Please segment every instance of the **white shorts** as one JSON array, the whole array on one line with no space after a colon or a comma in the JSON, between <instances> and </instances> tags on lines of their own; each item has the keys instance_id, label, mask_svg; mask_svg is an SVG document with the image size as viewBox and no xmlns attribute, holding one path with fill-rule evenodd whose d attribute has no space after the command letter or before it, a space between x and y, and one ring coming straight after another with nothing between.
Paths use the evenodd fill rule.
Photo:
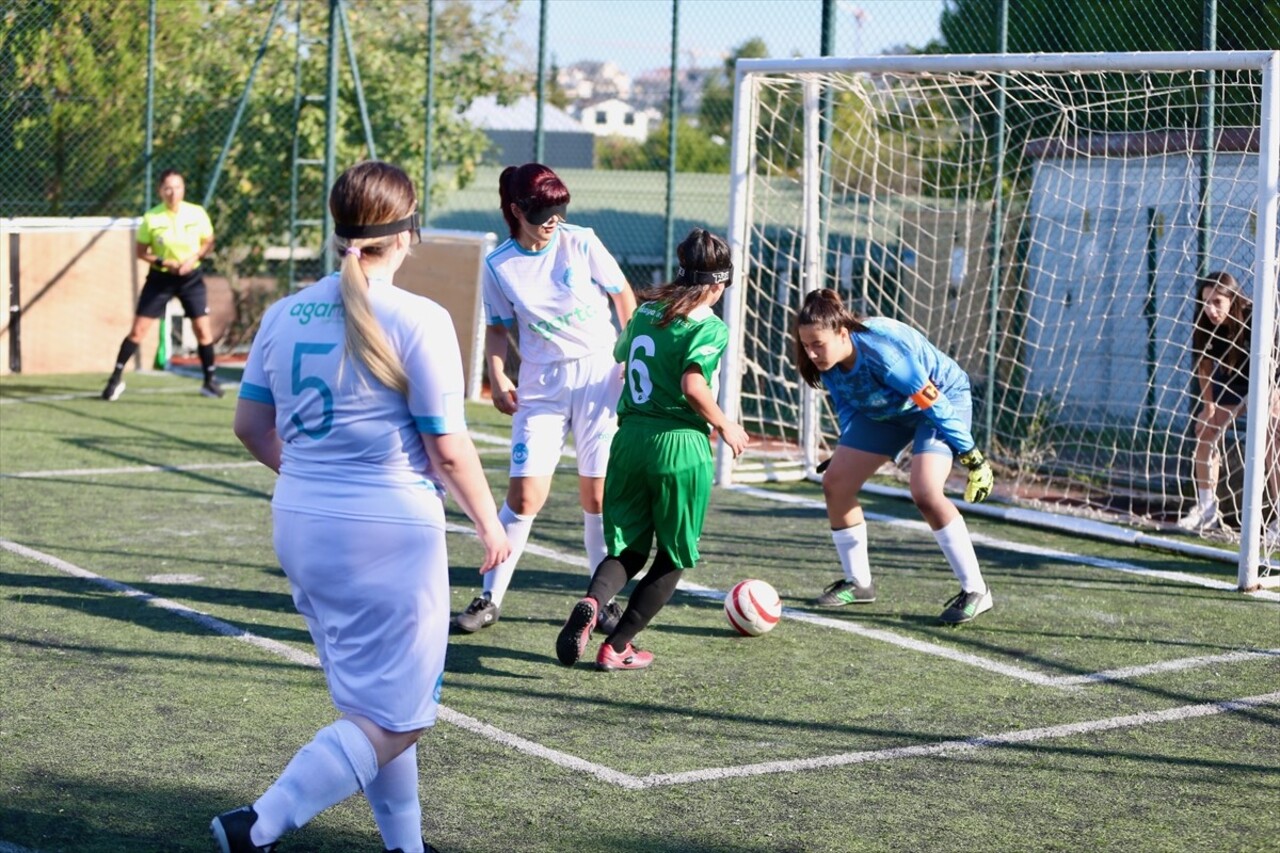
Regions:
<instances>
[{"instance_id":1,"label":"white shorts","mask_svg":"<svg viewBox=\"0 0 1280 853\"><path fill-rule=\"evenodd\" d=\"M522 363L518 383L518 407L513 417L510 477L552 476L559 461L567 435L572 430L579 476L603 479L606 473L610 444L616 429L616 407L622 391L622 365L614 361L610 352L592 357L544 365Z\"/></svg>"},{"instance_id":2,"label":"white shorts","mask_svg":"<svg viewBox=\"0 0 1280 853\"><path fill-rule=\"evenodd\" d=\"M307 624L323 668L333 702L340 711L365 716L390 732L409 731L432 725L436 718L447 647L450 600L443 509L439 504L439 526L349 519L273 508L275 551L292 587L294 603Z\"/></svg>"}]
</instances>

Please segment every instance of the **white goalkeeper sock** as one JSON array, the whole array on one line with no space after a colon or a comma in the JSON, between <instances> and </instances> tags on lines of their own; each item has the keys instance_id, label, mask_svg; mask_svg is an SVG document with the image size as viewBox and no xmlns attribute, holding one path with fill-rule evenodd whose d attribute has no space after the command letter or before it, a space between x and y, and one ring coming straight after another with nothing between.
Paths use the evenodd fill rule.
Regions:
<instances>
[{"instance_id":1,"label":"white goalkeeper sock","mask_svg":"<svg viewBox=\"0 0 1280 853\"><path fill-rule=\"evenodd\" d=\"M483 591L489 594L491 601L496 605L500 605L528 540L535 515L522 516L517 514L504 502L499 512L499 519L503 524L511 549L510 557L483 576Z\"/></svg>"},{"instance_id":2,"label":"white goalkeeper sock","mask_svg":"<svg viewBox=\"0 0 1280 853\"><path fill-rule=\"evenodd\" d=\"M589 565L589 572L592 576L602 562L609 556L605 545L602 513L590 513L583 511L584 531L584 545Z\"/></svg>"},{"instance_id":3,"label":"white goalkeeper sock","mask_svg":"<svg viewBox=\"0 0 1280 853\"><path fill-rule=\"evenodd\" d=\"M313 739L296 753L278 779L253 805L258 818L251 828L250 838L254 844L261 846L271 843L289 831L303 825L322 811L346 799L372 781L378 772L377 757L373 746L355 723L342 719L318 731Z\"/></svg>"},{"instance_id":4,"label":"white goalkeeper sock","mask_svg":"<svg viewBox=\"0 0 1280 853\"><path fill-rule=\"evenodd\" d=\"M1211 508L1216 508L1216 489L1197 489L1198 506L1203 510L1207 510Z\"/></svg>"},{"instance_id":5,"label":"white goalkeeper sock","mask_svg":"<svg viewBox=\"0 0 1280 853\"><path fill-rule=\"evenodd\" d=\"M422 816L419 798L417 752L415 743L381 768L376 776L364 789L387 850L399 849L408 853L422 853Z\"/></svg>"},{"instance_id":6,"label":"white goalkeeper sock","mask_svg":"<svg viewBox=\"0 0 1280 853\"><path fill-rule=\"evenodd\" d=\"M984 592L987 588L979 567L973 544L963 517L958 515L950 524L932 532L944 555L965 592Z\"/></svg>"},{"instance_id":7,"label":"white goalkeeper sock","mask_svg":"<svg viewBox=\"0 0 1280 853\"><path fill-rule=\"evenodd\" d=\"M849 528L831 531L833 541L840 559L845 578L863 588L873 583L869 563L867 529L866 523L862 523Z\"/></svg>"}]
</instances>

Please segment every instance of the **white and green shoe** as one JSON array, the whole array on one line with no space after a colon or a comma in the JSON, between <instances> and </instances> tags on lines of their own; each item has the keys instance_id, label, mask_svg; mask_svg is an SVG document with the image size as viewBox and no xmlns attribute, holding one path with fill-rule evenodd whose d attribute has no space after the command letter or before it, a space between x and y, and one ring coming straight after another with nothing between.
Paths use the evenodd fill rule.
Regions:
<instances>
[{"instance_id":1,"label":"white and green shoe","mask_svg":"<svg viewBox=\"0 0 1280 853\"><path fill-rule=\"evenodd\" d=\"M876 601L876 594L874 582L862 587L853 581L842 579L827 586L815 602L820 606L835 607L856 604L867 604Z\"/></svg>"}]
</instances>

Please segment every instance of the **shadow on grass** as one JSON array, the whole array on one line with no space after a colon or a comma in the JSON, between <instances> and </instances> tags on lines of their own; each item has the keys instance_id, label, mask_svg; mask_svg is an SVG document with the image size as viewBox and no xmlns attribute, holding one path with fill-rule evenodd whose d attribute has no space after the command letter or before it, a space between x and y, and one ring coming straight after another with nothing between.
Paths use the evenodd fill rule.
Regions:
<instances>
[{"instance_id":1,"label":"shadow on grass","mask_svg":"<svg viewBox=\"0 0 1280 853\"><path fill-rule=\"evenodd\" d=\"M137 595L129 595L95 580L73 577L6 573L0 574L0 588L29 591L10 593L10 599L18 603L59 608L71 612L143 627L159 632L209 636L210 629L187 618L175 618L176 614L162 607L141 607ZM224 608L239 608L291 615L296 614L290 594L195 585L159 584L141 584L132 587L145 595L172 600L183 599L211 604ZM310 636L306 629L265 624L210 614L214 618L245 631L279 641L309 643ZM32 589L45 590L33 594Z\"/></svg>"}]
</instances>

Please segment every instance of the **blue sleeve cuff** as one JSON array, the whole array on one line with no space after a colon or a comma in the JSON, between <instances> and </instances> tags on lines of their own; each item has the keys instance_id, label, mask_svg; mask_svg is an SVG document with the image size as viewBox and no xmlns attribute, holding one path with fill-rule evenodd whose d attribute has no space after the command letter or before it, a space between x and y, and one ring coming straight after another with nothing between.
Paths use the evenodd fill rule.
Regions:
<instances>
[{"instance_id":1,"label":"blue sleeve cuff","mask_svg":"<svg viewBox=\"0 0 1280 853\"><path fill-rule=\"evenodd\" d=\"M269 388L259 385L242 381L239 387L238 395L240 399L245 399L254 402L262 403L270 405L275 405L274 398Z\"/></svg>"},{"instance_id":2,"label":"blue sleeve cuff","mask_svg":"<svg viewBox=\"0 0 1280 853\"><path fill-rule=\"evenodd\" d=\"M430 417L415 416L414 419L416 427L419 433L430 435L440 435L465 432L467 428L465 422L460 422L456 420L438 416Z\"/></svg>"}]
</instances>

